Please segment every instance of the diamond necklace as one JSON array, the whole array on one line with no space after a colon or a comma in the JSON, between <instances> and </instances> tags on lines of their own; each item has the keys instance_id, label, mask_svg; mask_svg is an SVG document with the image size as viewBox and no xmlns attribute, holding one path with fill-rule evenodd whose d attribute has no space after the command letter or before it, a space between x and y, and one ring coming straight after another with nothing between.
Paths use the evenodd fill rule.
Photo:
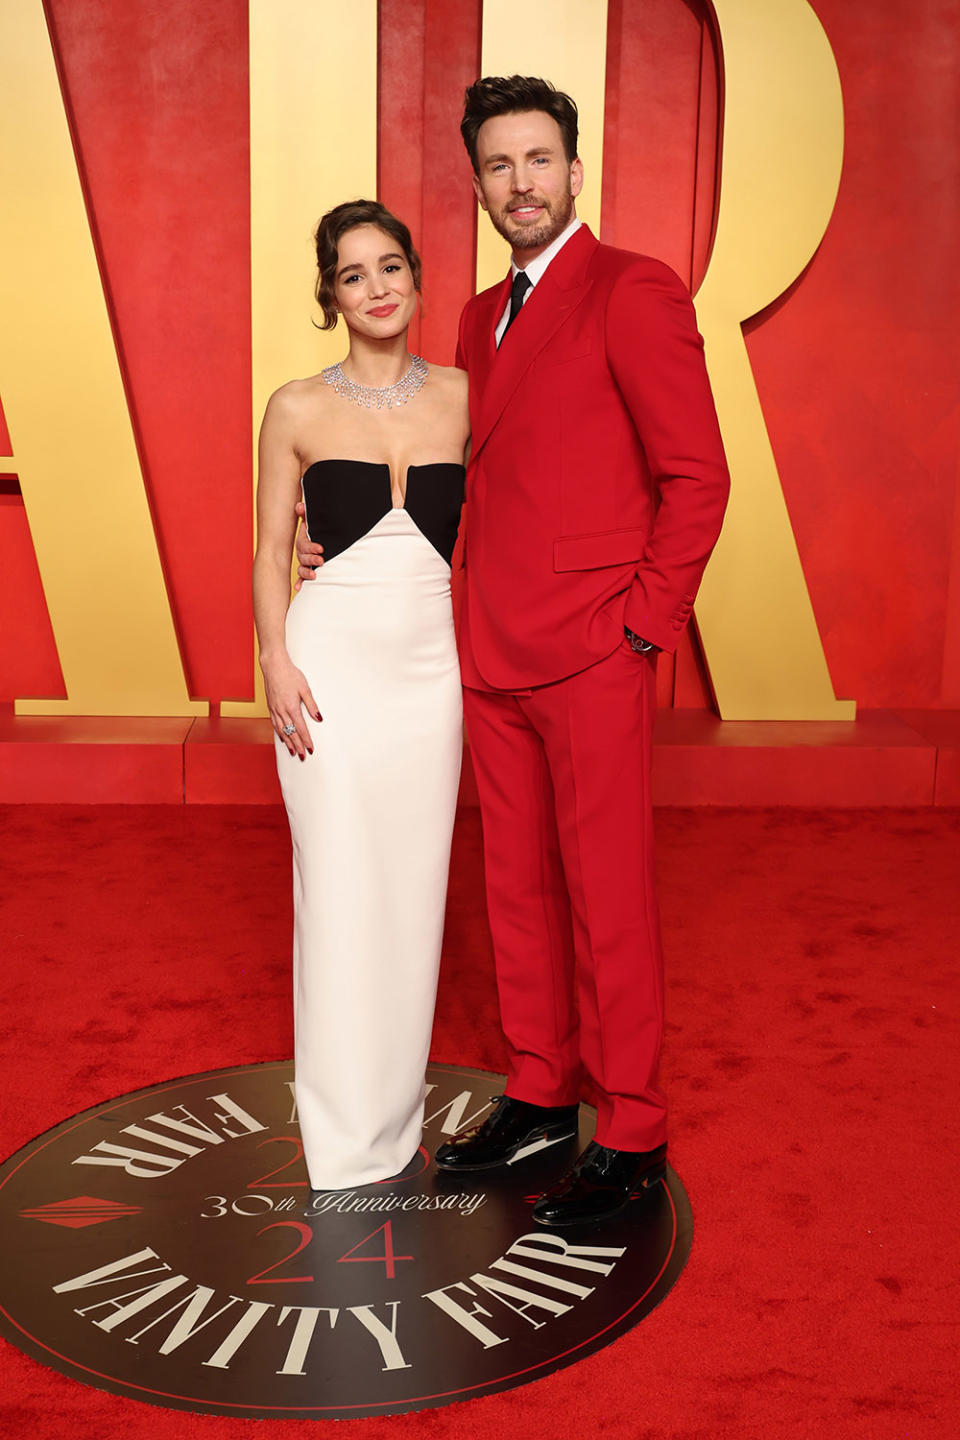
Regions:
<instances>
[{"instance_id":1,"label":"diamond necklace","mask_svg":"<svg viewBox=\"0 0 960 1440\"><path fill-rule=\"evenodd\" d=\"M323 381L351 403L370 409L386 409L400 406L406 403L418 393L428 377L429 369L426 361L414 354L409 368L399 380L390 386L377 388L360 385L345 375L339 362L321 371Z\"/></svg>"}]
</instances>

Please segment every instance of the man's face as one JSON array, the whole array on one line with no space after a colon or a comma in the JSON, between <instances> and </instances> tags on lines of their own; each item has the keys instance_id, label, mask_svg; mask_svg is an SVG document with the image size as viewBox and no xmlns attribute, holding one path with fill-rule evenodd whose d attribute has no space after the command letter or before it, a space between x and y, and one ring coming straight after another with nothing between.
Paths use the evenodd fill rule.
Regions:
<instances>
[{"instance_id":1,"label":"man's face","mask_svg":"<svg viewBox=\"0 0 960 1440\"><path fill-rule=\"evenodd\" d=\"M474 176L474 188L482 208L487 211L496 230L510 243L516 260L521 267L544 251L575 216L574 200L582 188L583 174L581 160L567 161L560 128L552 117L541 111L506 114L489 119L480 128L477 139L478 174Z\"/></svg>"}]
</instances>

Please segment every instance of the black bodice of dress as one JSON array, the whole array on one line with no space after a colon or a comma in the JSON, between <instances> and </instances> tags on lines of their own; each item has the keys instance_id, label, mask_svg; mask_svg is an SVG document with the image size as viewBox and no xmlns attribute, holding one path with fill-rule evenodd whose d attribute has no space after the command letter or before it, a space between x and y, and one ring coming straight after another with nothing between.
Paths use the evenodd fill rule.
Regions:
<instances>
[{"instance_id":1,"label":"black bodice of dress","mask_svg":"<svg viewBox=\"0 0 960 1440\"><path fill-rule=\"evenodd\" d=\"M302 483L309 537L323 546L325 561L343 552L372 529L393 508L390 471L388 464L344 459L330 459L313 462L303 474ZM408 466L404 509L439 554L450 564L455 545L465 486L465 468L457 463L434 463Z\"/></svg>"}]
</instances>

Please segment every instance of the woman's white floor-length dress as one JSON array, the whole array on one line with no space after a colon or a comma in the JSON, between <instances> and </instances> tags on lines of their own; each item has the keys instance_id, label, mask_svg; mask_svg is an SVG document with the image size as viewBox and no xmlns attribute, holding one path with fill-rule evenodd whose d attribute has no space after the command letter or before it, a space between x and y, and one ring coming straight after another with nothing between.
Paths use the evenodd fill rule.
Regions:
<instances>
[{"instance_id":1,"label":"woman's white floor-length dress","mask_svg":"<svg viewBox=\"0 0 960 1440\"><path fill-rule=\"evenodd\" d=\"M303 479L310 535L325 545L325 563L293 599L285 622L288 653L307 678L323 720L307 720L315 751L302 763L276 741L278 770L291 830L294 868L294 945L295 1093L310 1183L313 1190L352 1187L391 1177L407 1165L420 1146L427 1062L438 974L449 860L461 761L461 693L450 597L450 552L462 496L462 466L409 467L406 508L392 508L388 467L352 461L324 461L311 466Z\"/></svg>"}]
</instances>

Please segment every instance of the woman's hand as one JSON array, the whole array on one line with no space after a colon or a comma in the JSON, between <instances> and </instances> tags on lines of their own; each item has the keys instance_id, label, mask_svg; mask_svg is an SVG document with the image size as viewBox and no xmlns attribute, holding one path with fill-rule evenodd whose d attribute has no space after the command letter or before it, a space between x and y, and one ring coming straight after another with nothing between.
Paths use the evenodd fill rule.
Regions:
<instances>
[{"instance_id":1,"label":"woman's hand","mask_svg":"<svg viewBox=\"0 0 960 1440\"><path fill-rule=\"evenodd\" d=\"M318 723L322 718L305 676L287 657L275 662L265 662L261 656L261 666L264 676L267 703L274 728L291 755L296 755L303 762L307 753L313 754L313 746L303 714L303 706ZM290 733L284 733L285 727L295 727Z\"/></svg>"},{"instance_id":2,"label":"woman's hand","mask_svg":"<svg viewBox=\"0 0 960 1440\"><path fill-rule=\"evenodd\" d=\"M299 590L304 580L312 581L315 577L315 571L323 565L323 546L310 540L305 522L298 527L296 539L296 550L298 565L297 579L294 586L295 592ZM305 507L302 500L295 505L295 511L301 521L305 521Z\"/></svg>"}]
</instances>

